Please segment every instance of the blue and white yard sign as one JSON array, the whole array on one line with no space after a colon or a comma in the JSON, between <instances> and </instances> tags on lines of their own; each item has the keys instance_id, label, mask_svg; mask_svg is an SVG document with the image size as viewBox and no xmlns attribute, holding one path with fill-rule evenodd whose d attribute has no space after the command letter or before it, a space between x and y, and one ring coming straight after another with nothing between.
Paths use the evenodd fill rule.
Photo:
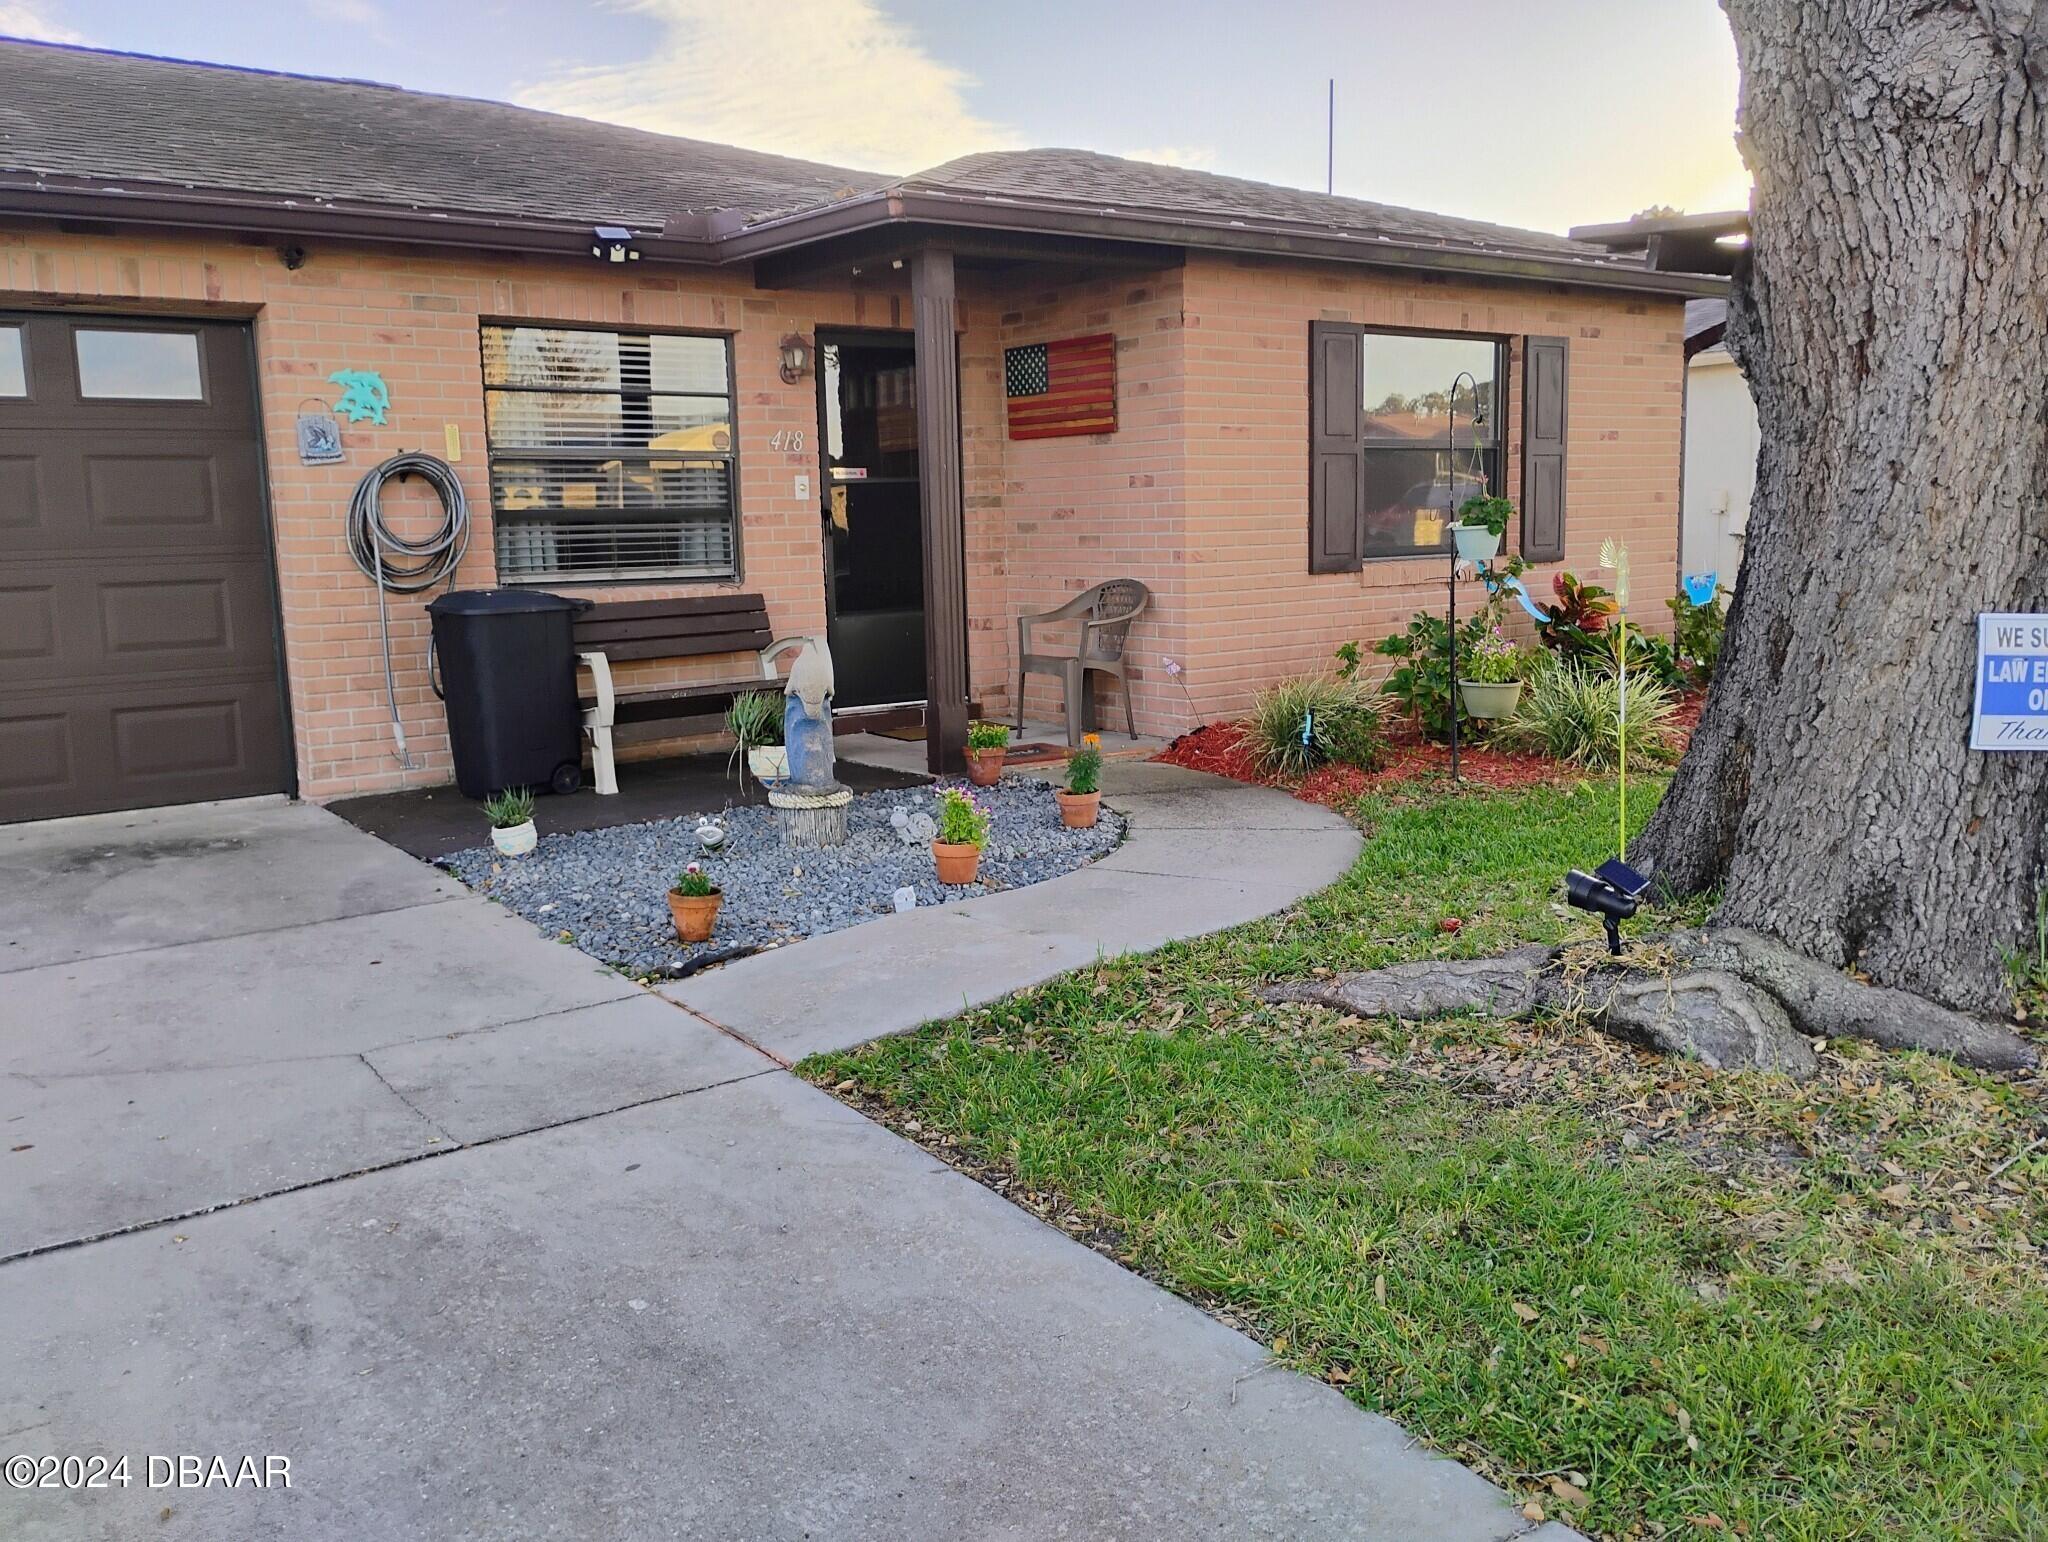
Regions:
<instances>
[{"instance_id":1,"label":"blue and white yard sign","mask_svg":"<svg viewBox=\"0 0 2048 1542\"><path fill-rule=\"evenodd\" d=\"M1970 748L1991 751L2023 750L2048 751L2048 615L1985 613L1979 616L1975 707Z\"/></svg>"}]
</instances>

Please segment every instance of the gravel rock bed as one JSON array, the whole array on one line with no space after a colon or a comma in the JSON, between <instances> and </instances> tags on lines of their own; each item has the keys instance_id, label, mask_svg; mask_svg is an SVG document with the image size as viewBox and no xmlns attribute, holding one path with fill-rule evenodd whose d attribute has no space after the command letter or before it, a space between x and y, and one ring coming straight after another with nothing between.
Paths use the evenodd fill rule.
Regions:
<instances>
[{"instance_id":1,"label":"gravel rock bed","mask_svg":"<svg viewBox=\"0 0 2048 1542\"><path fill-rule=\"evenodd\" d=\"M720 816L728 834L722 850L706 854L695 839L696 816L542 837L533 854L508 860L487 844L439 858L437 862L469 886L592 956L639 976L682 974L715 960L853 926L892 912L898 887L914 888L919 906L944 904L1062 876L1109 852L1123 839L1124 819L1106 806L1090 831L1063 828L1051 786L1034 778L1012 777L974 794L992 812L991 833L974 886L940 886L928 844L907 845L889 822L896 807L923 814L933 808L935 787L858 794L849 807L849 840L837 849L795 848L783 844L769 808L740 806ZM713 938L706 944L684 945L676 939L665 895L679 869L699 860L725 893Z\"/></svg>"}]
</instances>

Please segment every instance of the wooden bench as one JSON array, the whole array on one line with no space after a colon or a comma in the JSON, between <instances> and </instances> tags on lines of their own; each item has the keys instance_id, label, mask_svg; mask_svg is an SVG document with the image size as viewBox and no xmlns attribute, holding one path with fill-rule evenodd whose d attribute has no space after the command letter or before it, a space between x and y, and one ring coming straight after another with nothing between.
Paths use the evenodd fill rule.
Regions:
<instances>
[{"instance_id":1,"label":"wooden bench","mask_svg":"<svg viewBox=\"0 0 2048 1542\"><path fill-rule=\"evenodd\" d=\"M756 593L597 603L582 612L573 622L577 656L591 674L592 692L582 699L584 729L591 739L595 790L604 795L617 793L613 732L615 726L690 718L723 712L739 695L779 679L773 660L807 640L801 636L772 639L763 596ZM747 672L705 682L622 692L614 686L611 667L614 663L652 659L677 659L742 654Z\"/></svg>"}]
</instances>

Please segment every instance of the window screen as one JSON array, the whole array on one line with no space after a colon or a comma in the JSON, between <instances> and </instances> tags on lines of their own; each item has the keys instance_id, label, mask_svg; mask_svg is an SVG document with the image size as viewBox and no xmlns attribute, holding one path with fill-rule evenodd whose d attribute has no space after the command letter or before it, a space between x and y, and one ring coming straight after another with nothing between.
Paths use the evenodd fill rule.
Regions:
<instances>
[{"instance_id":1,"label":"window screen","mask_svg":"<svg viewBox=\"0 0 2048 1542\"><path fill-rule=\"evenodd\" d=\"M736 577L736 466L728 339L524 326L485 326L481 335L498 571L502 583Z\"/></svg>"}]
</instances>

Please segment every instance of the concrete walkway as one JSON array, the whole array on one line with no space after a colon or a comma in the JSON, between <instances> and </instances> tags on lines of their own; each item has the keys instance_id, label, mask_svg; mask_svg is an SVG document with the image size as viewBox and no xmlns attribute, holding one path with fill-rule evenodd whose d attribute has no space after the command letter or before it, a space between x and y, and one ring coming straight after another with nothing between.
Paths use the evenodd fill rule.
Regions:
<instances>
[{"instance_id":1,"label":"concrete walkway","mask_svg":"<svg viewBox=\"0 0 2048 1542\"><path fill-rule=\"evenodd\" d=\"M76 1493L0 1489L0 1534L13 1538L861 1538L1103 1536L1542 1538L1489 1486L1320 1385L1267 1366L1260 1347L1054 1231L778 1068L775 1061L317 809L257 803L0 828L0 1453L128 1456L131 1486ZM1099 902L1150 903L1176 883L1215 922L1292 895L1221 876L1186 877L1200 797L1168 778L1123 793L1144 831L1120 865L909 922L965 925L1015 970L1026 939L1043 939L1045 968L1125 935L1113 916L1072 924L1022 903L1092 876ZM289 1457L290 1491L148 1489L148 1456ZM1309 835L1294 807L1215 787L1266 836ZM903 1017L843 999L841 1038Z\"/></svg>"},{"instance_id":2,"label":"concrete walkway","mask_svg":"<svg viewBox=\"0 0 2048 1542\"><path fill-rule=\"evenodd\" d=\"M1118 953L1142 951L1265 916L1338 879L1353 863L1362 843L1353 825L1326 809L1271 791L1156 762L1109 762L1104 771L1105 797L1130 820L1127 838L1114 853L1076 873L1047 883L939 907L917 909L750 958L662 987L662 994L787 1062L912 1028Z\"/></svg>"}]
</instances>

